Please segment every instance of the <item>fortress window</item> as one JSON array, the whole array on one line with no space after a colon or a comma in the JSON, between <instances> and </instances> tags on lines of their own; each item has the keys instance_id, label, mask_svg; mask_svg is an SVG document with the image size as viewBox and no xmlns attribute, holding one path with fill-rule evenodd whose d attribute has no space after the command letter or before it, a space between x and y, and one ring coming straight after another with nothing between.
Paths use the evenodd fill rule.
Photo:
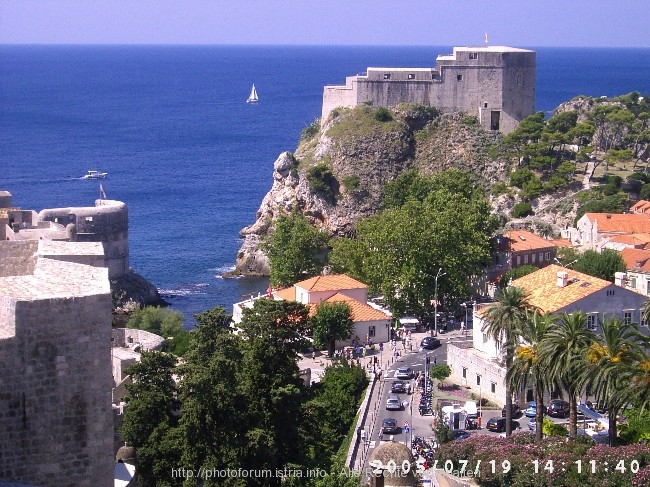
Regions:
<instances>
[{"instance_id":1,"label":"fortress window","mask_svg":"<svg viewBox=\"0 0 650 487\"><path fill-rule=\"evenodd\" d=\"M384 80L390 80L391 78L391 74L389 73L385 73L384 76Z\"/></svg>"},{"instance_id":2,"label":"fortress window","mask_svg":"<svg viewBox=\"0 0 650 487\"><path fill-rule=\"evenodd\" d=\"M408 79L411 80L415 79L415 74L408 74Z\"/></svg>"},{"instance_id":3,"label":"fortress window","mask_svg":"<svg viewBox=\"0 0 650 487\"><path fill-rule=\"evenodd\" d=\"M484 108L488 108L488 104L486 101L484 104Z\"/></svg>"},{"instance_id":4,"label":"fortress window","mask_svg":"<svg viewBox=\"0 0 650 487\"><path fill-rule=\"evenodd\" d=\"M478 53L476 52L470 52L469 54L469 58L470 60L474 60L478 59Z\"/></svg>"},{"instance_id":5,"label":"fortress window","mask_svg":"<svg viewBox=\"0 0 650 487\"><path fill-rule=\"evenodd\" d=\"M459 81L462 81L463 77L463 75L462 74L458 74L456 78L458 82Z\"/></svg>"}]
</instances>

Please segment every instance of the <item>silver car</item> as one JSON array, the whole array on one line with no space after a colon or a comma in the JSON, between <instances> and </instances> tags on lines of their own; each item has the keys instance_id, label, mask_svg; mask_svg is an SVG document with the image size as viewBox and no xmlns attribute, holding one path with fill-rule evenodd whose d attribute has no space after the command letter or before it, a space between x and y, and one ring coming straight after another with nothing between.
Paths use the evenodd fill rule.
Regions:
<instances>
[{"instance_id":1,"label":"silver car","mask_svg":"<svg viewBox=\"0 0 650 487\"><path fill-rule=\"evenodd\" d=\"M387 400L386 405L386 410L400 410L402 409L402 405L401 401L399 397L395 395L390 395Z\"/></svg>"}]
</instances>

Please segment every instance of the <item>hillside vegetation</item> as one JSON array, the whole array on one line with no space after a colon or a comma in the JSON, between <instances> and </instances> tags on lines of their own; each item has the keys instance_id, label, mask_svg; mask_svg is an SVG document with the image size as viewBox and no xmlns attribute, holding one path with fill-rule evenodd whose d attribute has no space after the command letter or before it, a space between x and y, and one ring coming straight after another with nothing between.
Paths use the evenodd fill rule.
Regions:
<instances>
[{"instance_id":1,"label":"hillside vegetation","mask_svg":"<svg viewBox=\"0 0 650 487\"><path fill-rule=\"evenodd\" d=\"M614 98L578 97L558 107L549 119L541 111L528 117L508 136L483 129L476 118L463 113L440 114L435 108L404 104L390 110L366 104L350 109L337 108L323 126L317 121L305 129L294 154L285 153L276 160L273 186L260 206L255 224L241 231L246 240L238 257L236 274L268 274L268 264L261 264L260 242L273 230L273 222L294 210L306 216L313 225L334 237L355 235L357 222L387 208L381 192L387 183L409 171L428 177L450 169L470 173L474 184L487 192L492 212L503 229L514 221L544 235L556 235L585 211L622 211L639 197L650 197L650 103L637 92Z\"/></svg>"}]
</instances>

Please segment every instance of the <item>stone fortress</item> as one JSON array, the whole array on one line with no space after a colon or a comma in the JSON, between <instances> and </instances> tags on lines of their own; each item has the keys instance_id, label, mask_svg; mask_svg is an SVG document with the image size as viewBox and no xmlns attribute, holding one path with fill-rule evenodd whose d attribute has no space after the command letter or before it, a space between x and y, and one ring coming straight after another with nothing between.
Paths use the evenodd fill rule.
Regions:
<instances>
[{"instance_id":1,"label":"stone fortress","mask_svg":"<svg viewBox=\"0 0 650 487\"><path fill-rule=\"evenodd\" d=\"M530 50L500 46L484 46L480 47L454 47L452 55L438 55L434 68L367 68L366 74L347 77L345 86L324 86L321 122L325 124L333 110L339 107L352 107L365 103L388 108L396 106L401 103L414 103L437 108L443 113L462 111L477 117L482 127L488 130L500 131L505 134L513 131L521 120L535 111L536 71L536 53Z\"/></svg>"},{"instance_id":2,"label":"stone fortress","mask_svg":"<svg viewBox=\"0 0 650 487\"><path fill-rule=\"evenodd\" d=\"M38 212L12 207L12 194L0 190L0 432L0 478L43 486L112 486L114 481L114 408L110 397L115 384L124 380L123 367L139 358L131 354L121 362L118 347L135 348L134 343L148 349L158 347L145 332L112 330L112 303L110 281L133 272L129 267L127 206L122 202L102 199L95 201L95 206L49 209Z\"/></svg>"}]
</instances>

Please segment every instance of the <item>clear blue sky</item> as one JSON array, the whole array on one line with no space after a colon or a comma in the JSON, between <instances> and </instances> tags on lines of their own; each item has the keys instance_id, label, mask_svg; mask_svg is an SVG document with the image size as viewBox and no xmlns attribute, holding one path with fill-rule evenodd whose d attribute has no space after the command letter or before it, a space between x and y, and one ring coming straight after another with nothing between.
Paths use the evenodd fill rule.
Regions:
<instances>
[{"instance_id":1,"label":"clear blue sky","mask_svg":"<svg viewBox=\"0 0 650 487\"><path fill-rule=\"evenodd\" d=\"M314 45L470 45L482 43L486 32L492 45L532 46L650 47L650 0L279 0L0 0L0 44L291 44Z\"/></svg>"}]
</instances>

